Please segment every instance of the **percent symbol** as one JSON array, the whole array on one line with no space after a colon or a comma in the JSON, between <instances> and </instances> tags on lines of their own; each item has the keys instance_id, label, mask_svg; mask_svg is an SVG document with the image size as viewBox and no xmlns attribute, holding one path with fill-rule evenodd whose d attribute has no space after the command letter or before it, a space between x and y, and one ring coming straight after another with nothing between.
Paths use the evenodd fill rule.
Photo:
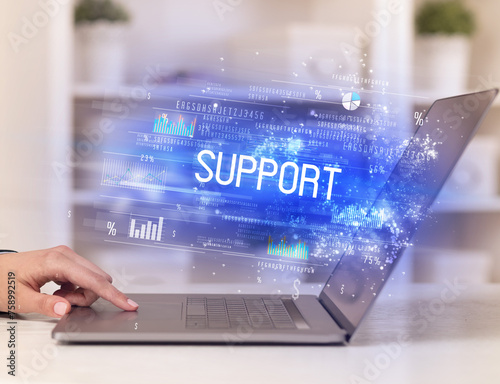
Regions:
<instances>
[{"instance_id":1,"label":"percent symbol","mask_svg":"<svg viewBox=\"0 0 500 384\"><path fill-rule=\"evenodd\" d=\"M415 112L414 117L416 121L415 124L417 126L422 126L423 124L423 113L421 112Z\"/></svg>"},{"instance_id":2,"label":"percent symbol","mask_svg":"<svg viewBox=\"0 0 500 384\"><path fill-rule=\"evenodd\" d=\"M112 236L116 236L117 231L115 227L115 222L108 221L107 223L108 235Z\"/></svg>"},{"instance_id":3,"label":"percent symbol","mask_svg":"<svg viewBox=\"0 0 500 384\"><path fill-rule=\"evenodd\" d=\"M315 92L316 100L322 100L322 97L321 90L316 90Z\"/></svg>"}]
</instances>

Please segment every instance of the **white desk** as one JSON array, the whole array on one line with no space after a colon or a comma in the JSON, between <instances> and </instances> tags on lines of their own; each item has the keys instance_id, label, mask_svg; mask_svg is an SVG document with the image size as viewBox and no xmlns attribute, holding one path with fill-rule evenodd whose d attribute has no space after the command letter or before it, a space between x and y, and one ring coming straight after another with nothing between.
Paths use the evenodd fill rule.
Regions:
<instances>
[{"instance_id":1,"label":"white desk","mask_svg":"<svg viewBox=\"0 0 500 384\"><path fill-rule=\"evenodd\" d=\"M500 286L469 286L453 303L445 304L440 298L444 285L410 285L404 292L390 297L386 294L375 306L350 345L346 347L284 346L190 346L148 345L138 346L92 345L86 346L60 345L51 339L50 333L56 321L37 315L19 316L17 334L19 346L17 368L18 376L23 368L29 368L31 375L24 382L20 376L13 380L8 374L4 357L7 353L6 318L0 318L2 361L0 368L0 382L59 383L63 384L78 383L287 383L395 383L399 384L414 383L500 383ZM383 345L396 343L403 336L411 337L411 342L399 350L395 349L390 358ZM425 320L425 315L416 315L420 305L441 314ZM380 372L366 370L369 363L380 365Z\"/></svg>"}]
</instances>

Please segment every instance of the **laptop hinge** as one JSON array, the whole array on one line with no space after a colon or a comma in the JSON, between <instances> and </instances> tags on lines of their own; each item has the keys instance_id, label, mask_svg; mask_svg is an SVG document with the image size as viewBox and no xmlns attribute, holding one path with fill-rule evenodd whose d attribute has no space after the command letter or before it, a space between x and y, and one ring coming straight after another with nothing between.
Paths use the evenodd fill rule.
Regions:
<instances>
[{"instance_id":1,"label":"laptop hinge","mask_svg":"<svg viewBox=\"0 0 500 384\"><path fill-rule=\"evenodd\" d=\"M356 328L347 318L342 312L328 297L324 292L322 292L318 298L319 302L325 309L336 323L338 324L340 328L344 329L346 332L346 340L349 341L353 334Z\"/></svg>"}]
</instances>

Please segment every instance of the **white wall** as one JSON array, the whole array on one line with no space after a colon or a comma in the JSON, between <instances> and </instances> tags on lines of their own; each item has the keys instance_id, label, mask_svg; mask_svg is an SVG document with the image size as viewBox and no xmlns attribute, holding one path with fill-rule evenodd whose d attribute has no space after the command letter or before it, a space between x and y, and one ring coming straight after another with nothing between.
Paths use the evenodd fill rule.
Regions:
<instances>
[{"instance_id":1,"label":"white wall","mask_svg":"<svg viewBox=\"0 0 500 384\"><path fill-rule=\"evenodd\" d=\"M236 2L224 0L219 1L187 0L183 1L167 0L150 0L143 2L132 0L120 0L129 10L132 16L131 26L127 38L128 55L127 66L127 81L133 83L139 81L145 74L145 68L149 65L160 64L166 72L174 72L178 70L204 71L217 70L225 65L230 65L231 55L238 46L238 38L242 37L241 45L252 36L263 36L262 31L276 30L285 25L308 23L330 27L345 27L355 35L355 28L364 29L367 24L374 19L372 11L377 8L384 8L386 1L372 0L354 4L338 0L258 0ZM406 28L411 22L411 2L405 1L406 9L405 14L394 18L389 28L384 28L383 33L373 40L373 55L366 60L386 60L410 71L411 53L412 28ZM393 48L389 55L381 42L385 42L385 47ZM220 57L226 58L226 63L221 64ZM222 4L226 4L226 8L216 8ZM399 73L390 69L389 74ZM366 47L366 51L370 53L370 47ZM311 47L317 42L311 41ZM404 73L403 77L411 77ZM338 43L333 39L332 44Z\"/></svg>"},{"instance_id":2,"label":"white wall","mask_svg":"<svg viewBox=\"0 0 500 384\"><path fill-rule=\"evenodd\" d=\"M245 32L251 33L273 26L281 25L291 20L305 21L310 19L310 2L301 0L253 0L242 1L240 5L217 11L215 4L229 3L225 0L221 2L192 0L177 1L173 0L150 0L146 2L133 0L122 0L133 16L131 28L128 38L128 81L137 81L143 77L146 65L159 64L167 70L196 70L205 71L211 68L217 68L220 64L220 57L227 55L227 43L230 37Z\"/></svg>"},{"instance_id":3,"label":"white wall","mask_svg":"<svg viewBox=\"0 0 500 384\"><path fill-rule=\"evenodd\" d=\"M500 15L500 2L497 0L467 0L466 3L475 14L477 22L477 31L473 38L473 43L471 58L471 75L470 84L473 89L478 84L479 76L489 78L495 80L491 86L500 86L500 24L498 21L498 15Z\"/></svg>"},{"instance_id":4,"label":"white wall","mask_svg":"<svg viewBox=\"0 0 500 384\"><path fill-rule=\"evenodd\" d=\"M67 218L69 178L59 181L52 169L52 161L63 158L65 147L69 143L70 127L70 102L69 43L71 36L70 20L71 4L51 9L52 17L43 11L38 2L24 0L1 3L0 42L0 71L2 82L0 89L0 176L2 180L0 188L0 235L0 246L25 251L69 242L69 223ZM11 33L21 34L26 19L30 21L37 17L38 31L32 29L24 42L16 53L6 37Z\"/></svg>"}]
</instances>

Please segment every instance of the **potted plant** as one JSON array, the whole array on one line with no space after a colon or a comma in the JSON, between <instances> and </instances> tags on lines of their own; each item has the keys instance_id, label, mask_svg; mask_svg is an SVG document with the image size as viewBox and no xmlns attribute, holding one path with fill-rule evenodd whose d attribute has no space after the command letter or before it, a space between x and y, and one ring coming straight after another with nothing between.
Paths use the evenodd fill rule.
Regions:
<instances>
[{"instance_id":1,"label":"potted plant","mask_svg":"<svg viewBox=\"0 0 500 384\"><path fill-rule=\"evenodd\" d=\"M124 79L125 59L125 46L124 35L126 26L130 19L129 14L123 6L111 0L80 0L75 9L76 36L80 47L80 56L77 60L84 81L93 83L110 85L123 83Z\"/></svg>"},{"instance_id":2,"label":"potted plant","mask_svg":"<svg viewBox=\"0 0 500 384\"><path fill-rule=\"evenodd\" d=\"M475 23L474 14L464 6L461 0L446 0L444 1L429 1L423 4L416 14L416 32L418 36L416 43L416 80L419 87L426 90L450 93L459 93L465 91L467 87L467 78L469 70L470 52L470 38L475 30Z\"/></svg>"}]
</instances>

